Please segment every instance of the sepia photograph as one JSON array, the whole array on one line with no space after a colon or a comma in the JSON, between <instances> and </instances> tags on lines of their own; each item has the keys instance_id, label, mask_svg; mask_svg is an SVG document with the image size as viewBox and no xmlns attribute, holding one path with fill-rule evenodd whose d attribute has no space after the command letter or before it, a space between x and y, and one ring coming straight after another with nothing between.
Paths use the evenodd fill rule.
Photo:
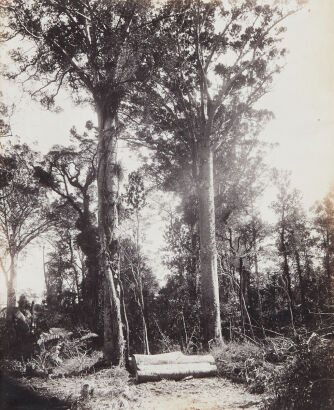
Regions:
<instances>
[{"instance_id":1,"label":"sepia photograph","mask_svg":"<svg viewBox=\"0 0 334 410\"><path fill-rule=\"evenodd\" d=\"M0 410L334 410L334 0L0 0Z\"/></svg>"}]
</instances>

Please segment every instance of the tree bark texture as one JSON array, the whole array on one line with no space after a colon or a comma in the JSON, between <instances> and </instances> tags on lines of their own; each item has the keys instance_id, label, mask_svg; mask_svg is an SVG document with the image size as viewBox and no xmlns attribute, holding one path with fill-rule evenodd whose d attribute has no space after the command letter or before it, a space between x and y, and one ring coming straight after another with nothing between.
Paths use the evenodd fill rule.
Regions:
<instances>
[{"instance_id":1,"label":"tree bark texture","mask_svg":"<svg viewBox=\"0 0 334 410\"><path fill-rule=\"evenodd\" d=\"M200 238L200 259L201 281L202 313L202 318L204 342L206 345L212 340L222 341L221 326L218 279L217 268L217 255L215 233L215 213L214 194L213 171L213 152L209 144L205 145L200 148L199 181L199 216Z\"/></svg>"},{"instance_id":2,"label":"tree bark texture","mask_svg":"<svg viewBox=\"0 0 334 410\"><path fill-rule=\"evenodd\" d=\"M119 269L120 265L119 256L118 225L119 167L117 161L117 136L114 119L104 115L102 111L98 111L99 125L98 168L98 223L100 243L100 271L104 279L104 350L105 359L113 365L124 365L124 351L125 345L124 340L121 310L119 279Z\"/></svg>"}]
</instances>

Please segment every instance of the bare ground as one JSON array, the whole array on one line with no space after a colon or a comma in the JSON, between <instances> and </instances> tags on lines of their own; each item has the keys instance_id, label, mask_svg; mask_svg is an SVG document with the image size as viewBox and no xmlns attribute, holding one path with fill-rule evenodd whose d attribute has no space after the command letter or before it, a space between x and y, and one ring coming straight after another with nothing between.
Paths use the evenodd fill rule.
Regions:
<instances>
[{"instance_id":1,"label":"bare ground","mask_svg":"<svg viewBox=\"0 0 334 410\"><path fill-rule=\"evenodd\" d=\"M241 385L236 385L225 379L221 378L193 379L181 381L171 381L163 380L159 382L136 384L125 371L117 369L105 369L90 375L51 379L46 380L38 378L24 378L20 380L21 385L35 394L47 400L58 399L66 404L64 408L82 410L125 409L160 410L204 410L251 409L259 409L263 396L248 393ZM82 390L84 384L89 392L93 387L94 391L88 398L83 397ZM17 409L33 408L21 406Z\"/></svg>"}]
</instances>

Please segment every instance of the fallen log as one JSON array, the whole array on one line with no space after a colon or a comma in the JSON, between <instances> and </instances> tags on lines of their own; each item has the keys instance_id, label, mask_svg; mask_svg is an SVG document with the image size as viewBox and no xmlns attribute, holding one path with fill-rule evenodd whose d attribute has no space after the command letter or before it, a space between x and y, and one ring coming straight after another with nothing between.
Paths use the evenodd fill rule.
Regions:
<instances>
[{"instance_id":1,"label":"fallen log","mask_svg":"<svg viewBox=\"0 0 334 410\"><path fill-rule=\"evenodd\" d=\"M198 377L204 377L215 376L217 372L217 366L209 363L189 363L187 364L169 364L147 365L141 365L139 369L137 369L136 374L136 380L138 383L152 381L158 381L163 379L167 379L180 380L188 376Z\"/></svg>"},{"instance_id":2,"label":"fallen log","mask_svg":"<svg viewBox=\"0 0 334 410\"><path fill-rule=\"evenodd\" d=\"M164 354L150 355L134 354L131 361L136 377L137 382L154 381L164 379L172 379L177 380L182 379L188 376L201 377L216 376L217 370L214 359L212 355L185 355L181 352L173 352Z\"/></svg>"},{"instance_id":3,"label":"fallen log","mask_svg":"<svg viewBox=\"0 0 334 410\"><path fill-rule=\"evenodd\" d=\"M134 354L133 357L133 361L136 369L142 365L149 366L147 365L178 364L201 363L216 364L212 355L185 355L181 352L172 352L168 353L152 355Z\"/></svg>"},{"instance_id":4,"label":"fallen log","mask_svg":"<svg viewBox=\"0 0 334 410\"><path fill-rule=\"evenodd\" d=\"M146 365L167 364L173 363L177 360L183 357L184 355L182 352L178 351L177 352L173 352L160 354L150 355L139 354L135 354L132 356L135 364L135 368L139 366L140 365Z\"/></svg>"}]
</instances>

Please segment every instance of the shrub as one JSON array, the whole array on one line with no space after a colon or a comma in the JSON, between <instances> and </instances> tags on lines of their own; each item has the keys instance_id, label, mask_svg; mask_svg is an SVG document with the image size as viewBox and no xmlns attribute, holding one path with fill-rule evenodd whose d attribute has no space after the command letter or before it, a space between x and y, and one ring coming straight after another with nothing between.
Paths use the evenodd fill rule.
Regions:
<instances>
[{"instance_id":1,"label":"shrub","mask_svg":"<svg viewBox=\"0 0 334 410\"><path fill-rule=\"evenodd\" d=\"M26 370L26 366L24 362L19 360L11 359L4 359L0 361L0 371L8 374L12 376L20 377L24 374Z\"/></svg>"},{"instance_id":2,"label":"shrub","mask_svg":"<svg viewBox=\"0 0 334 410\"><path fill-rule=\"evenodd\" d=\"M290 359L295 354L296 350L296 346L294 342L289 338L280 336L273 338L267 338L265 342L265 358L268 362L275 363L280 364L278 363L283 363Z\"/></svg>"},{"instance_id":3,"label":"shrub","mask_svg":"<svg viewBox=\"0 0 334 410\"><path fill-rule=\"evenodd\" d=\"M298 343L295 355L288 362L275 377L274 384L274 398L266 404L266 408L272 410L281 410L285 409L298 410L327 410L334 408L334 374L333 351L333 342L325 339L313 333L311 337Z\"/></svg>"},{"instance_id":4,"label":"shrub","mask_svg":"<svg viewBox=\"0 0 334 410\"><path fill-rule=\"evenodd\" d=\"M212 347L212 353L216 360L219 375L230 379L236 382L246 383L249 391L253 393L262 393L269 388L273 381L273 377L276 370L276 366L265 359L267 352L266 347L247 342L242 343L230 342L219 347Z\"/></svg>"},{"instance_id":5,"label":"shrub","mask_svg":"<svg viewBox=\"0 0 334 410\"><path fill-rule=\"evenodd\" d=\"M70 332L62 328L52 328L47 332L42 333L37 341L38 351L30 360L27 364L27 372L32 375L41 376L45 376L51 373L58 374L67 374L81 371L92 363L89 353L91 352L90 343L97 335L88 331L81 331L75 336ZM93 358L94 364L96 360L97 355Z\"/></svg>"}]
</instances>

